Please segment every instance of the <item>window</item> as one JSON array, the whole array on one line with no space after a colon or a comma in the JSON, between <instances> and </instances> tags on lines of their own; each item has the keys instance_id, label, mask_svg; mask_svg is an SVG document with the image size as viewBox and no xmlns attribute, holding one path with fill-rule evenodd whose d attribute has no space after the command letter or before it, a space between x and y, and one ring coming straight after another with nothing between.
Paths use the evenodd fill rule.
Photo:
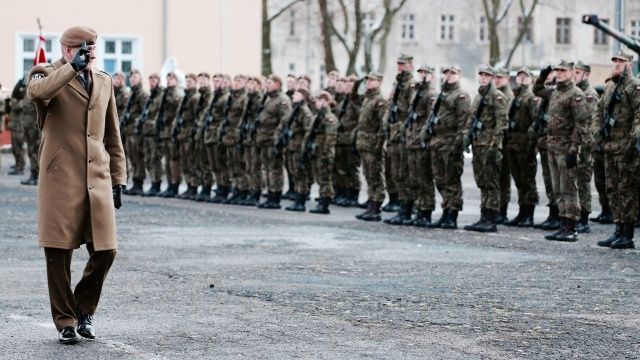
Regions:
<instances>
[{"instance_id":1,"label":"window","mask_svg":"<svg viewBox=\"0 0 640 360\"><path fill-rule=\"evenodd\" d=\"M455 15L441 15L440 36L440 40L444 42L453 42L455 38Z\"/></svg>"},{"instance_id":2,"label":"window","mask_svg":"<svg viewBox=\"0 0 640 360\"><path fill-rule=\"evenodd\" d=\"M571 44L571 18L556 18L556 44Z\"/></svg>"},{"instance_id":3,"label":"window","mask_svg":"<svg viewBox=\"0 0 640 360\"><path fill-rule=\"evenodd\" d=\"M142 60L141 62L142 49L140 49L140 40L135 38L124 38L120 39L107 37L104 41L103 45L103 54L99 55L98 58L102 58L104 71L112 75L117 71L122 71L127 75L135 65L137 67L141 66Z\"/></svg>"},{"instance_id":4,"label":"window","mask_svg":"<svg viewBox=\"0 0 640 360\"><path fill-rule=\"evenodd\" d=\"M295 36L296 34L295 30L296 22L296 15L295 10L292 10L288 13L290 13L289 26L289 35L291 36Z\"/></svg>"},{"instance_id":5,"label":"window","mask_svg":"<svg viewBox=\"0 0 640 360\"><path fill-rule=\"evenodd\" d=\"M526 31L524 35L522 40L528 42L533 43L533 18L530 18L530 20ZM522 28L524 24L524 18L522 17L518 17L518 29Z\"/></svg>"},{"instance_id":6,"label":"window","mask_svg":"<svg viewBox=\"0 0 640 360\"><path fill-rule=\"evenodd\" d=\"M365 31L371 29L373 26L375 22L375 15L372 11L368 13L364 13L363 16L362 25Z\"/></svg>"},{"instance_id":7,"label":"window","mask_svg":"<svg viewBox=\"0 0 640 360\"><path fill-rule=\"evenodd\" d=\"M26 33L22 34L18 33L17 36L15 45L16 45L14 72L16 78L21 78L27 75L32 68L36 50L39 45L39 34L35 33ZM61 51L61 46L58 40L58 34L45 34L45 54L48 61L54 61L60 57Z\"/></svg>"},{"instance_id":8,"label":"window","mask_svg":"<svg viewBox=\"0 0 640 360\"><path fill-rule=\"evenodd\" d=\"M289 72L295 72L295 63L290 63L289 66Z\"/></svg>"},{"instance_id":9,"label":"window","mask_svg":"<svg viewBox=\"0 0 640 360\"><path fill-rule=\"evenodd\" d=\"M608 45L609 41L608 36L600 30L596 28L594 32L594 45ZM599 21L604 23L609 24L609 20L607 19L599 19Z\"/></svg>"},{"instance_id":10,"label":"window","mask_svg":"<svg viewBox=\"0 0 640 360\"><path fill-rule=\"evenodd\" d=\"M637 20L632 20L630 24L630 33L631 37L638 38L640 38L640 19L635 19Z\"/></svg>"},{"instance_id":11,"label":"window","mask_svg":"<svg viewBox=\"0 0 640 360\"><path fill-rule=\"evenodd\" d=\"M479 42L484 43L488 43L489 41L489 32L488 23L486 19L486 17L482 16L480 17L479 38Z\"/></svg>"},{"instance_id":12,"label":"window","mask_svg":"<svg viewBox=\"0 0 640 360\"><path fill-rule=\"evenodd\" d=\"M401 39L404 41L411 41L415 40L415 18L414 14L404 14L402 18L402 24L401 22L402 30L402 34Z\"/></svg>"}]
</instances>

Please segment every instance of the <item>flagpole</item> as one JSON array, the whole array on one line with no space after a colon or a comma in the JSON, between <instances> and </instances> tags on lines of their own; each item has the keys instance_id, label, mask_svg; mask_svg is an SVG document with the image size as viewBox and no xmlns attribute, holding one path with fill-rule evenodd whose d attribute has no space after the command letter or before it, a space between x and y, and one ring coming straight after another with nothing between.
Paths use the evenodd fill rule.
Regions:
<instances>
[{"instance_id":1,"label":"flagpole","mask_svg":"<svg viewBox=\"0 0 640 360\"><path fill-rule=\"evenodd\" d=\"M37 22L39 27L40 33L42 33L42 29L43 29L41 25L40 19L41 18L37 17Z\"/></svg>"}]
</instances>

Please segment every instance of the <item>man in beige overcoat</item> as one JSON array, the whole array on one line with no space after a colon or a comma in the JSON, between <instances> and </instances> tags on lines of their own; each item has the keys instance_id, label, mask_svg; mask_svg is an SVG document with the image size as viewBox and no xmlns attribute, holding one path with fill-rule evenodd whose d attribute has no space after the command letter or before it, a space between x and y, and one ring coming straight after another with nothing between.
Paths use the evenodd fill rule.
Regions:
<instances>
[{"instance_id":1,"label":"man in beige overcoat","mask_svg":"<svg viewBox=\"0 0 640 360\"><path fill-rule=\"evenodd\" d=\"M121 206L121 189L126 183L126 162L119 132L119 124L111 77L106 73L93 69L97 32L87 27L71 27L61 35L62 58L52 64L40 64L30 71L27 94L37 107L38 125L42 132L40 151L40 176L38 194L38 223L39 245L45 249L49 293L53 320L58 331L60 343L76 343L79 339L75 332L86 338L95 339L95 331L92 322L104 281L116 255L117 248L115 210ZM81 280L72 291L70 269L73 250L79 248L84 242L90 255Z\"/></svg>"}]
</instances>

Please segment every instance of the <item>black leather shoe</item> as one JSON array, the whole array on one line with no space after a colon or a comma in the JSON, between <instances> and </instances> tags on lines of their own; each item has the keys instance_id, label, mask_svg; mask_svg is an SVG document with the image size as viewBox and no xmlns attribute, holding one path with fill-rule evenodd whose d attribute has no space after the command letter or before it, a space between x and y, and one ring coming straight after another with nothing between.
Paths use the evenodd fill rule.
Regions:
<instances>
[{"instance_id":1,"label":"black leather shoe","mask_svg":"<svg viewBox=\"0 0 640 360\"><path fill-rule=\"evenodd\" d=\"M79 340L74 328L70 326L63 328L59 333L59 342L63 344L74 344L78 342Z\"/></svg>"},{"instance_id":2,"label":"black leather shoe","mask_svg":"<svg viewBox=\"0 0 640 360\"><path fill-rule=\"evenodd\" d=\"M76 310L76 314L78 321L76 329L78 334L85 338L92 339L96 338L94 327L92 323L92 316L85 313L80 310Z\"/></svg>"}]
</instances>

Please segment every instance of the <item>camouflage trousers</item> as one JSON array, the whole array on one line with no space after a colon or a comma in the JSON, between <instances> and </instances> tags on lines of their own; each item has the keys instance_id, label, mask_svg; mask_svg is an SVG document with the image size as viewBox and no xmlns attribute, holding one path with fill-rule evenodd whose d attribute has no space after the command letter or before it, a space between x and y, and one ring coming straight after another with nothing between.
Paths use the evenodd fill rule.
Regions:
<instances>
[{"instance_id":1,"label":"camouflage trousers","mask_svg":"<svg viewBox=\"0 0 640 360\"><path fill-rule=\"evenodd\" d=\"M362 160L362 167L365 179L367 183L368 191L368 200L370 201L383 203L385 199L385 178L384 174L385 164L385 155L383 152L381 155L374 152L364 151L360 151L360 155Z\"/></svg>"},{"instance_id":2,"label":"camouflage trousers","mask_svg":"<svg viewBox=\"0 0 640 360\"><path fill-rule=\"evenodd\" d=\"M415 205L417 210L422 210L431 211L435 210L435 191L434 180L431 161L431 151L427 149L411 149L406 151L407 157L408 179L405 183L407 196L411 197L405 201L410 201L415 200Z\"/></svg>"},{"instance_id":3,"label":"camouflage trousers","mask_svg":"<svg viewBox=\"0 0 640 360\"><path fill-rule=\"evenodd\" d=\"M390 153L394 151L391 149L392 145L387 144L387 151L385 155L385 160L383 164L384 166L384 177L386 180L386 191L390 194L397 194L398 192L396 188L395 184L392 180L393 173L391 167L392 162Z\"/></svg>"},{"instance_id":4,"label":"camouflage trousers","mask_svg":"<svg viewBox=\"0 0 640 360\"><path fill-rule=\"evenodd\" d=\"M35 122L31 124L25 125L25 139L27 146L27 153L29 158L31 171L39 172L39 150L41 139L41 132L36 123Z\"/></svg>"},{"instance_id":5,"label":"camouflage trousers","mask_svg":"<svg viewBox=\"0 0 640 360\"><path fill-rule=\"evenodd\" d=\"M227 154L226 147L220 143L205 144L208 161L209 166L215 177L215 180L218 186L231 186L231 180L229 175Z\"/></svg>"},{"instance_id":6,"label":"camouflage trousers","mask_svg":"<svg viewBox=\"0 0 640 360\"><path fill-rule=\"evenodd\" d=\"M599 202L601 206L601 209L605 209L609 207L609 201L606 190L605 165L605 157L603 151L595 151L592 153L593 165L593 178L595 185L597 191L599 196Z\"/></svg>"},{"instance_id":7,"label":"camouflage trousers","mask_svg":"<svg viewBox=\"0 0 640 360\"><path fill-rule=\"evenodd\" d=\"M233 187L243 191L249 190L249 184L245 174L246 170L246 166L244 157L239 148L235 145L231 145L226 147L227 155L229 176L231 180Z\"/></svg>"},{"instance_id":8,"label":"camouflage trousers","mask_svg":"<svg viewBox=\"0 0 640 360\"><path fill-rule=\"evenodd\" d=\"M126 156L129 158L132 169L131 171L134 179L142 181L146 178L145 164L144 160L143 141L141 137L133 134L127 135L127 139Z\"/></svg>"},{"instance_id":9,"label":"camouflage trousers","mask_svg":"<svg viewBox=\"0 0 640 360\"><path fill-rule=\"evenodd\" d=\"M313 156L311 161L315 164L314 168L316 169L316 179L319 186L319 197L334 197L334 190L333 186L332 179L334 164L335 152L331 151L327 156Z\"/></svg>"},{"instance_id":10,"label":"camouflage trousers","mask_svg":"<svg viewBox=\"0 0 640 360\"><path fill-rule=\"evenodd\" d=\"M392 183L396 193L398 193L400 201L410 201L415 195L410 192L407 185L409 174L407 160L407 151L402 143L398 144L393 144L387 149L391 165L390 163L391 179L387 178L387 183Z\"/></svg>"},{"instance_id":11,"label":"camouflage trousers","mask_svg":"<svg viewBox=\"0 0 640 360\"><path fill-rule=\"evenodd\" d=\"M566 165L566 156L567 152L556 152L549 150L548 154L550 170L552 175L553 190L559 211L559 216L578 221L580 217L580 207L578 195L578 166L568 169Z\"/></svg>"},{"instance_id":12,"label":"camouflage trousers","mask_svg":"<svg viewBox=\"0 0 640 360\"><path fill-rule=\"evenodd\" d=\"M171 158L170 160L171 151L170 147L172 142L168 139L160 139L156 142L155 149L153 159L153 173L152 180L156 182L162 182L163 164L163 157L164 159L164 172L166 173L167 181L168 183L173 184L175 179L172 179L172 175L173 171L171 167Z\"/></svg>"},{"instance_id":13,"label":"camouflage trousers","mask_svg":"<svg viewBox=\"0 0 640 360\"><path fill-rule=\"evenodd\" d=\"M585 211L590 214L592 210L592 204L591 183L593 171L593 159L590 151L581 151L577 167L578 175L578 194L581 211Z\"/></svg>"},{"instance_id":14,"label":"camouflage trousers","mask_svg":"<svg viewBox=\"0 0 640 360\"><path fill-rule=\"evenodd\" d=\"M214 184L214 180L210 164L206 146L203 140L196 140L194 151L194 169L193 171L198 184L202 184L206 186L210 186Z\"/></svg>"},{"instance_id":15,"label":"camouflage trousers","mask_svg":"<svg viewBox=\"0 0 640 360\"><path fill-rule=\"evenodd\" d=\"M283 153L279 152L277 156L273 150L273 145L268 145L266 146L259 146L260 161L265 167L268 190L272 192L282 192L283 188L284 180L283 157Z\"/></svg>"},{"instance_id":16,"label":"camouflage trousers","mask_svg":"<svg viewBox=\"0 0 640 360\"><path fill-rule=\"evenodd\" d=\"M353 145L335 145L335 154L333 177L333 182L336 188L341 188L357 190L359 191L361 186L360 181L360 177L358 168L360 165L360 158L356 151L354 154Z\"/></svg>"},{"instance_id":17,"label":"camouflage trousers","mask_svg":"<svg viewBox=\"0 0 640 360\"><path fill-rule=\"evenodd\" d=\"M121 139L123 148L125 152L125 156L126 168L127 179L131 179L131 165L129 157L127 154L127 136L125 132L121 131L120 136L121 134Z\"/></svg>"},{"instance_id":18,"label":"camouflage trousers","mask_svg":"<svg viewBox=\"0 0 640 360\"><path fill-rule=\"evenodd\" d=\"M510 158L508 155L508 150L506 150L506 142L503 142L503 148L502 152L503 154L500 173L499 179L500 189L500 207L508 206L511 196L511 165Z\"/></svg>"},{"instance_id":19,"label":"camouflage trousers","mask_svg":"<svg viewBox=\"0 0 640 360\"><path fill-rule=\"evenodd\" d=\"M249 188L253 190L262 190L263 186L263 179L260 158L259 152L259 148L255 146L250 146L244 145L244 153L246 170L245 174L248 184Z\"/></svg>"},{"instance_id":20,"label":"camouflage trousers","mask_svg":"<svg viewBox=\"0 0 640 360\"><path fill-rule=\"evenodd\" d=\"M552 177L549 160L548 150L539 150L541 167L542 171L544 185L545 187L545 192L548 198L548 202L547 206L556 206L557 204L555 195L553 189Z\"/></svg>"},{"instance_id":21,"label":"camouflage trousers","mask_svg":"<svg viewBox=\"0 0 640 360\"><path fill-rule=\"evenodd\" d=\"M188 185L196 187L199 185L198 179L195 172L195 143L189 139L178 140L178 144L180 155L180 164L183 174Z\"/></svg>"},{"instance_id":22,"label":"camouflage trousers","mask_svg":"<svg viewBox=\"0 0 640 360\"><path fill-rule=\"evenodd\" d=\"M509 150L508 155L511 168L510 170L516 186L518 194L518 203L520 206L527 205L537 205L539 202L539 197L536 184L537 162L535 151L517 151Z\"/></svg>"},{"instance_id":23,"label":"camouflage trousers","mask_svg":"<svg viewBox=\"0 0 640 360\"><path fill-rule=\"evenodd\" d=\"M632 163L623 161L624 154L614 154L609 152L605 152L606 190L615 222L628 223L634 223L638 214L638 168L640 163L640 159L637 155Z\"/></svg>"},{"instance_id":24,"label":"camouflage trousers","mask_svg":"<svg viewBox=\"0 0 640 360\"><path fill-rule=\"evenodd\" d=\"M462 197L463 193L461 179L463 173L464 163L464 158L461 150L457 148L444 147L442 148L433 148L430 150L431 154L431 163L434 180L437 188L443 199L441 206L444 209L460 211L463 209L463 201Z\"/></svg>"},{"instance_id":25,"label":"camouflage trousers","mask_svg":"<svg viewBox=\"0 0 640 360\"><path fill-rule=\"evenodd\" d=\"M178 140L170 140L169 148L170 154L169 158L171 174L167 175L171 184L181 184L183 179L183 172L186 179L187 177L186 169L189 167L185 167L182 162L181 151L182 141Z\"/></svg>"},{"instance_id":26,"label":"camouflage trousers","mask_svg":"<svg viewBox=\"0 0 640 360\"><path fill-rule=\"evenodd\" d=\"M498 160L494 163L487 162L487 153L489 149L488 147L478 147L474 146L472 164L474 174L474 178L477 186L481 192L481 209L489 209L498 212L500 205L500 187L499 183L502 153L498 150Z\"/></svg>"},{"instance_id":27,"label":"camouflage trousers","mask_svg":"<svg viewBox=\"0 0 640 360\"><path fill-rule=\"evenodd\" d=\"M308 194L310 190L307 171L308 172L310 168L310 163L305 164L304 170L300 168L300 163L302 156L301 152L297 152L288 150L286 152L286 158L287 166L290 170L287 176L291 176L294 182L295 186L295 192L299 194Z\"/></svg>"},{"instance_id":28,"label":"camouflage trousers","mask_svg":"<svg viewBox=\"0 0 640 360\"><path fill-rule=\"evenodd\" d=\"M23 130L17 131L12 129L11 134L12 153L15 159L15 171L24 171L26 163L25 160L25 150L24 152L25 135Z\"/></svg>"}]
</instances>

